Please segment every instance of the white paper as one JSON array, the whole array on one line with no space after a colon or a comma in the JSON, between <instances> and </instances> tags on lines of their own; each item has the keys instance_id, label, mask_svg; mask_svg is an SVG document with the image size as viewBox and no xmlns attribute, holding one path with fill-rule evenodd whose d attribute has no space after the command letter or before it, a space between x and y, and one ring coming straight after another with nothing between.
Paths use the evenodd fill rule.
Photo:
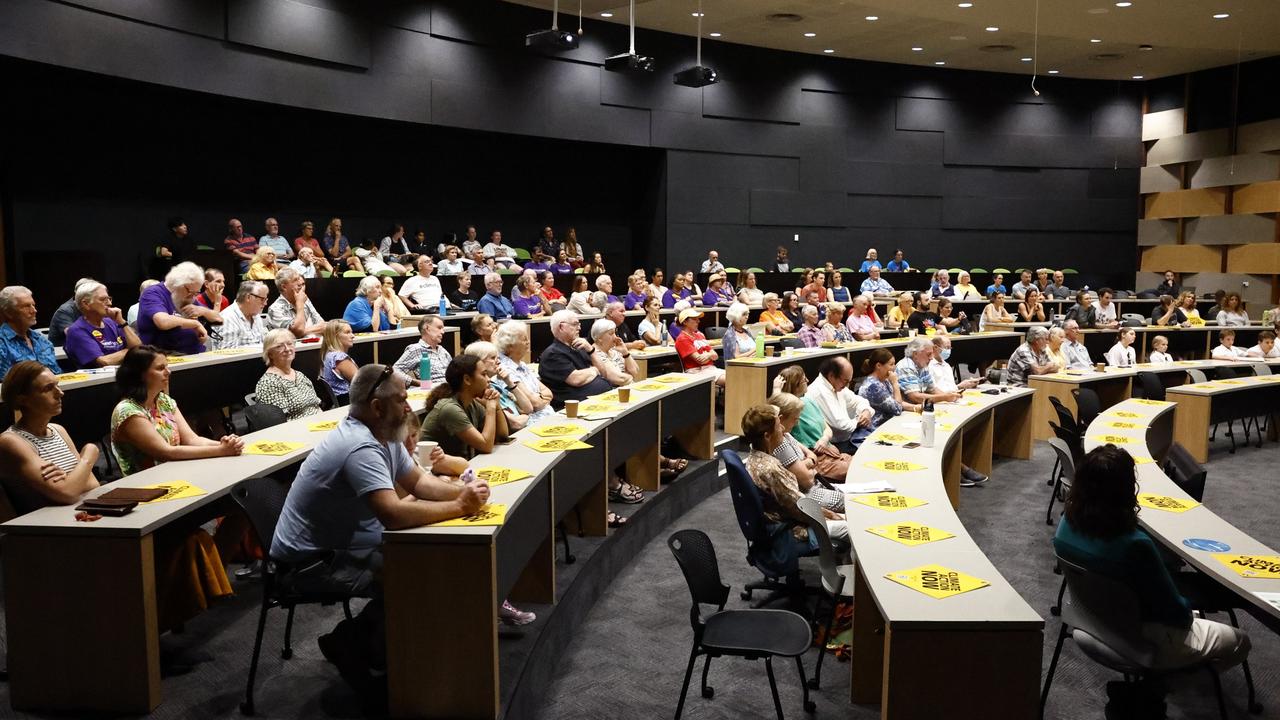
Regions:
<instances>
[{"instance_id":1,"label":"white paper","mask_svg":"<svg viewBox=\"0 0 1280 720\"><path fill-rule=\"evenodd\" d=\"M846 493L851 494L869 494L887 492L896 492L896 487L891 483L884 481L870 481L872 482L852 483L847 483L843 486Z\"/></svg>"}]
</instances>

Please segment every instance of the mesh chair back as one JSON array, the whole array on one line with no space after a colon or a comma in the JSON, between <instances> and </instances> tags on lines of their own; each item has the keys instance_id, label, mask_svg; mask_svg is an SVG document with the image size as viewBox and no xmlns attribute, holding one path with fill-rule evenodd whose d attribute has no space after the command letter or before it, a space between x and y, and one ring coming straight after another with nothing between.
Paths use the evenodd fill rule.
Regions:
<instances>
[{"instance_id":1,"label":"mesh chair back","mask_svg":"<svg viewBox=\"0 0 1280 720\"><path fill-rule=\"evenodd\" d=\"M328 410L339 405L331 389L327 383L322 380L312 378L312 384L317 395L320 400L322 410Z\"/></svg>"},{"instance_id":2,"label":"mesh chair back","mask_svg":"<svg viewBox=\"0 0 1280 720\"><path fill-rule=\"evenodd\" d=\"M997 368L993 367L988 369L987 374L987 382L994 385L1003 385L1007 383L1007 370L1003 368Z\"/></svg>"},{"instance_id":3,"label":"mesh chair back","mask_svg":"<svg viewBox=\"0 0 1280 720\"><path fill-rule=\"evenodd\" d=\"M1065 429L1077 432L1082 431L1070 409L1065 406L1057 397L1050 396L1049 400L1058 417L1060 426Z\"/></svg>"},{"instance_id":4,"label":"mesh chair back","mask_svg":"<svg viewBox=\"0 0 1280 720\"><path fill-rule=\"evenodd\" d=\"M1080 433L1068 430L1050 421L1049 423L1056 439L1062 442L1068 449L1074 460L1077 462L1083 457L1083 446Z\"/></svg>"},{"instance_id":5,"label":"mesh chair back","mask_svg":"<svg viewBox=\"0 0 1280 720\"><path fill-rule=\"evenodd\" d=\"M1141 314L1131 313L1123 313L1121 316L1121 325L1125 327L1144 327L1147 323L1147 318Z\"/></svg>"},{"instance_id":6,"label":"mesh chair back","mask_svg":"<svg viewBox=\"0 0 1280 720\"><path fill-rule=\"evenodd\" d=\"M123 478L123 472L116 457L111 440L111 433L106 433L99 443L100 455L94 467L95 474L102 485Z\"/></svg>"},{"instance_id":7,"label":"mesh chair back","mask_svg":"<svg viewBox=\"0 0 1280 720\"><path fill-rule=\"evenodd\" d=\"M1055 452L1060 463L1061 467L1062 478L1061 482L1065 487L1069 488L1072 484L1074 480L1075 466L1075 457L1071 448L1065 441L1060 438L1057 437L1048 439L1048 443Z\"/></svg>"},{"instance_id":8,"label":"mesh chair back","mask_svg":"<svg viewBox=\"0 0 1280 720\"><path fill-rule=\"evenodd\" d=\"M1141 634L1143 623L1137 596L1128 585L1094 572L1063 558L1059 554L1058 559L1071 597L1062 607L1062 621L1075 629L1086 633L1132 664L1141 667L1151 667L1155 658L1154 648Z\"/></svg>"},{"instance_id":9,"label":"mesh chair back","mask_svg":"<svg viewBox=\"0 0 1280 720\"><path fill-rule=\"evenodd\" d=\"M1156 374L1148 371L1142 371L1138 373L1138 378L1142 388L1144 398L1149 400L1164 401L1166 396L1164 385Z\"/></svg>"},{"instance_id":10,"label":"mesh chair back","mask_svg":"<svg viewBox=\"0 0 1280 720\"><path fill-rule=\"evenodd\" d=\"M1264 362L1257 362L1252 365L1255 376L1260 376L1273 374L1270 366Z\"/></svg>"},{"instance_id":11,"label":"mesh chair back","mask_svg":"<svg viewBox=\"0 0 1280 720\"><path fill-rule=\"evenodd\" d=\"M803 342L798 338L782 338L779 343L782 348L803 348L804 346Z\"/></svg>"},{"instance_id":12,"label":"mesh chair back","mask_svg":"<svg viewBox=\"0 0 1280 720\"><path fill-rule=\"evenodd\" d=\"M1192 368L1188 368L1186 371L1188 376L1193 383L1202 383L1207 382L1208 378L1204 371Z\"/></svg>"},{"instance_id":13,"label":"mesh chair back","mask_svg":"<svg viewBox=\"0 0 1280 720\"><path fill-rule=\"evenodd\" d=\"M672 534L668 539L668 546L680 567L690 591L695 610L699 604L707 604L723 608L728 596L729 587L722 583L719 572L717 559L712 542L704 532L694 529L685 529Z\"/></svg>"},{"instance_id":14,"label":"mesh chair back","mask_svg":"<svg viewBox=\"0 0 1280 720\"><path fill-rule=\"evenodd\" d=\"M1174 442L1170 447L1161 468L1169 478L1181 489L1198 502L1202 502L1207 476L1207 469L1196 460L1181 444Z\"/></svg>"},{"instance_id":15,"label":"mesh chair back","mask_svg":"<svg viewBox=\"0 0 1280 720\"><path fill-rule=\"evenodd\" d=\"M284 412L276 406L260 402L249 406L243 410L250 433L284 423L286 419Z\"/></svg>"},{"instance_id":16,"label":"mesh chair back","mask_svg":"<svg viewBox=\"0 0 1280 720\"><path fill-rule=\"evenodd\" d=\"M762 540L766 536L763 504L755 485L737 453L733 450L725 449L720 452L720 456L726 467L731 495L735 512L741 532L750 545Z\"/></svg>"},{"instance_id":17,"label":"mesh chair back","mask_svg":"<svg viewBox=\"0 0 1280 720\"><path fill-rule=\"evenodd\" d=\"M727 328L723 326L713 326L702 329L705 337L709 340L718 339L722 339L726 334Z\"/></svg>"},{"instance_id":18,"label":"mesh chair back","mask_svg":"<svg viewBox=\"0 0 1280 720\"><path fill-rule=\"evenodd\" d=\"M1072 390L1077 406L1076 421L1078 426L1086 429L1101 411L1100 399L1096 391L1086 387L1080 387Z\"/></svg>"},{"instance_id":19,"label":"mesh chair back","mask_svg":"<svg viewBox=\"0 0 1280 720\"><path fill-rule=\"evenodd\" d=\"M819 568L825 584L837 594L842 593L843 578L838 571L839 562L834 548L831 542L826 523L821 507L813 499L806 497L798 501L797 506L805 514L808 526L818 536Z\"/></svg>"},{"instance_id":20,"label":"mesh chair back","mask_svg":"<svg viewBox=\"0 0 1280 720\"><path fill-rule=\"evenodd\" d=\"M276 525L284 505L289 485L270 476L246 479L237 485L230 491L233 498L245 512L249 519L257 538L263 549L265 554L269 556Z\"/></svg>"}]
</instances>

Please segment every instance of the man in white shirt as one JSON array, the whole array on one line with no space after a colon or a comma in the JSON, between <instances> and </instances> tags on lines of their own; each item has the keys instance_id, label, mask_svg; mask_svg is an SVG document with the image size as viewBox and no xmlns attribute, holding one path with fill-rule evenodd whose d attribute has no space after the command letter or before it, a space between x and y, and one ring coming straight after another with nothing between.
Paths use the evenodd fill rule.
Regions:
<instances>
[{"instance_id":1,"label":"man in white shirt","mask_svg":"<svg viewBox=\"0 0 1280 720\"><path fill-rule=\"evenodd\" d=\"M279 270L275 282L280 295L270 306L267 311L267 329L288 329L297 337L320 334L324 330L325 322L307 296L305 280L292 267Z\"/></svg>"},{"instance_id":2,"label":"man in white shirt","mask_svg":"<svg viewBox=\"0 0 1280 720\"><path fill-rule=\"evenodd\" d=\"M317 277L318 271L323 270L333 273L332 267L324 257L317 257L312 248L305 246L298 252L298 258L288 263L288 267L296 272L305 279Z\"/></svg>"},{"instance_id":3,"label":"man in white shirt","mask_svg":"<svg viewBox=\"0 0 1280 720\"><path fill-rule=\"evenodd\" d=\"M496 230L491 233L490 242L483 246L483 254L486 259L492 259L495 264L508 266L515 265L514 250L502 242L502 233Z\"/></svg>"},{"instance_id":4,"label":"man in white shirt","mask_svg":"<svg viewBox=\"0 0 1280 720\"><path fill-rule=\"evenodd\" d=\"M399 291L398 295L405 303L408 309L415 314L421 314L425 312L438 311L442 293L441 281L432 274L434 270L434 262L430 255L423 254L418 257L416 263L418 274L407 279Z\"/></svg>"},{"instance_id":5,"label":"man in white shirt","mask_svg":"<svg viewBox=\"0 0 1280 720\"><path fill-rule=\"evenodd\" d=\"M932 379L934 387L937 392L952 393L975 387L981 383L981 378L975 377L967 379L959 383L955 382L955 374L953 369L948 363L951 350L951 340L949 336L944 334L936 334L931 339L933 356L927 367L929 374Z\"/></svg>"},{"instance_id":6,"label":"man in white shirt","mask_svg":"<svg viewBox=\"0 0 1280 720\"><path fill-rule=\"evenodd\" d=\"M1066 338L1061 347L1062 354L1067 363L1067 369L1090 369L1093 365L1092 360L1082 341L1082 336L1077 322L1073 319L1065 321L1064 328Z\"/></svg>"},{"instance_id":7,"label":"man in white shirt","mask_svg":"<svg viewBox=\"0 0 1280 720\"><path fill-rule=\"evenodd\" d=\"M726 267L719 261L718 253L715 249L708 252L708 259L701 264L700 273L723 273Z\"/></svg>"},{"instance_id":8,"label":"man in white shirt","mask_svg":"<svg viewBox=\"0 0 1280 720\"><path fill-rule=\"evenodd\" d=\"M266 308L270 292L265 283L249 280L243 282L238 289L236 301L222 311L221 316L223 321L212 343L212 349L227 349L261 344L264 335L267 330L265 324L260 316Z\"/></svg>"},{"instance_id":9,"label":"man in white shirt","mask_svg":"<svg viewBox=\"0 0 1280 720\"><path fill-rule=\"evenodd\" d=\"M869 277L862 282L859 289L863 293L872 293L876 295L886 295L894 293L894 288L885 280L881 278L881 268L877 265L873 265L868 268Z\"/></svg>"},{"instance_id":10,"label":"man in white shirt","mask_svg":"<svg viewBox=\"0 0 1280 720\"><path fill-rule=\"evenodd\" d=\"M1104 287L1098 291L1098 301L1095 314L1095 327L1099 329L1113 329L1118 326L1117 313L1117 307L1112 300L1114 293L1112 289Z\"/></svg>"},{"instance_id":11,"label":"man in white shirt","mask_svg":"<svg viewBox=\"0 0 1280 720\"><path fill-rule=\"evenodd\" d=\"M815 404L832 430L832 444L843 452L854 453L862 441L872 430L873 413L869 402L849 389L853 376L852 366L844 356L834 356L825 360L819 368L819 375L811 384L805 398Z\"/></svg>"}]
</instances>

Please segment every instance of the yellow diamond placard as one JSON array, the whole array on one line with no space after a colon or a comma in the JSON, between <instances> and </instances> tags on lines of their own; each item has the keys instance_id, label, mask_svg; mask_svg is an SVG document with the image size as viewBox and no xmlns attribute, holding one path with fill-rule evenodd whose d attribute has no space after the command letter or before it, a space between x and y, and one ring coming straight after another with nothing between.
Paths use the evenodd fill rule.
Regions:
<instances>
[{"instance_id":1,"label":"yellow diamond placard","mask_svg":"<svg viewBox=\"0 0 1280 720\"><path fill-rule=\"evenodd\" d=\"M664 384L652 382L645 382L640 384L631 386L633 391L652 392L663 391L667 389Z\"/></svg>"},{"instance_id":2,"label":"yellow diamond placard","mask_svg":"<svg viewBox=\"0 0 1280 720\"><path fill-rule=\"evenodd\" d=\"M69 382L85 380L89 379L90 375L86 373L64 373L56 376L59 382Z\"/></svg>"},{"instance_id":3,"label":"yellow diamond placard","mask_svg":"<svg viewBox=\"0 0 1280 720\"><path fill-rule=\"evenodd\" d=\"M681 374L667 374L653 379L659 382L669 384L678 384L686 382L691 379L689 376Z\"/></svg>"},{"instance_id":4,"label":"yellow diamond placard","mask_svg":"<svg viewBox=\"0 0 1280 720\"><path fill-rule=\"evenodd\" d=\"M887 432L882 432L875 435L872 439L892 443L904 443L912 441L913 438L902 434Z\"/></svg>"},{"instance_id":5,"label":"yellow diamond placard","mask_svg":"<svg viewBox=\"0 0 1280 720\"><path fill-rule=\"evenodd\" d=\"M415 389L407 392L407 400L426 400L430 394L430 391L423 389Z\"/></svg>"},{"instance_id":6,"label":"yellow diamond placard","mask_svg":"<svg viewBox=\"0 0 1280 720\"><path fill-rule=\"evenodd\" d=\"M1144 416L1138 413L1127 411L1118 411L1113 414L1117 417L1134 419L1144 417Z\"/></svg>"},{"instance_id":7,"label":"yellow diamond placard","mask_svg":"<svg viewBox=\"0 0 1280 720\"><path fill-rule=\"evenodd\" d=\"M523 444L540 452L556 452L585 449L589 449L593 446L576 439L560 437L553 437L527 441Z\"/></svg>"},{"instance_id":8,"label":"yellow diamond placard","mask_svg":"<svg viewBox=\"0 0 1280 720\"><path fill-rule=\"evenodd\" d=\"M1091 436L1090 439L1103 444L1125 445L1137 442L1136 439L1120 435L1108 434Z\"/></svg>"},{"instance_id":9,"label":"yellow diamond placard","mask_svg":"<svg viewBox=\"0 0 1280 720\"><path fill-rule=\"evenodd\" d=\"M206 494L206 491L183 480L178 480L165 483L145 486L145 489L165 489L165 495L143 504L167 501L198 496Z\"/></svg>"},{"instance_id":10,"label":"yellow diamond placard","mask_svg":"<svg viewBox=\"0 0 1280 720\"><path fill-rule=\"evenodd\" d=\"M1280 557L1267 555L1219 554L1214 554L1213 557L1243 577L1258 579L1280 579Z\"/></svg>"},{"instance_id":11,"label":"yellow diamond placard","mask_svg":"<svg viewBox=\"0 0 1280 720\"><path fill-rule=\"evenodd\" d=\"M336 428L340 421L338 420L331 420L322 422L312 423L308 425L308 430L311 432L319 432L330 431Z\"/></svg>"},{"instance_id":12,"label":"yellow diamond placard","mask_svg":"<svg viewBox=\"0 0 1280 720\"><path fill-rule=\"evenodd\" d=\"M865 528L867 532L910 546L914 546L944 540L955 536L951 533L913 521L905 521L903 522Z\"/></svg>"},{"instance_id":13,"label":"yellow diamond placard","mask_svg":"<svg viewBox=\"0 0 1280 720\"><path fill-rule=\"evenodd\" d=\"M1182 513L1200 505L1200 503L1190 499L1182 499L1147 493L1140 493L1138 497L1139 506L1176 513Z\"/></svg>"},{"instance_id":14,"label":"yellow diamond placard","mask_svg":"<svg viewBox=\"0 0 1280 720\"><path fill-rule=\"evenodd\" d=\"M575 423L553 423L528 428L537 436L545 438L550 437L558 437L569 436L580 437L587 432L587 428Z\"/></svg>"},{"instance_id":15,"label":"yellow diamond placard","mask_svg":"<svg viewBox=\"0 0 1280 720\"><path fill-rule=\"evenodd\" d=\"M281 456L289 454L305 447L305 443L297 442L271 441L259 441L246 446L243 454L260 455Z\"/></svg>"},{"instance_id":16,"label":"yellow diamond placard","mask_svg":"<svg viewBox=\"0 0 1280 720\"><path fill-rule=\"evenodd\" d=\"M476 470L476 475L487 482L492 487L497 486L525 479L532 476L532 474L523 470L514 468L495 466L490 466Z\"/></svg>"},{"instance_id":17,"label":"yellow diamond placard","mask_svg":"<svg viewBox=\"0 0 1280 720\"><path fill-rule=\"evenodd\" d=\"M1247 384L1245 380L1231 379L1222 379L1214 381L1221 385L1242 385Z\"/></svg>"},{"instance_id":18,"label":"yellow diamond placard","mask_svg":"<svg viewBox=\"0 0 1280 720\"><path fill-rule=\"evenodd\" d=\"M944 599L989 586L988 582L970 575L935 564L922 566L917 568L887 573L886 578L936 599Z\"/></svg>"},{"instance_id":19,"label":"yellow diamond placard","mask_svg":"<svg viewBox=\"0 0 1280 720\"><path fill-rule=\"evenodd\" d=\"M1155 463L1154 459L1146 456L1138 455L1131 455L1136 465L1148 464Z\"/></svg>"},{"instance_id":20,"label":"yellow diamond placard","mask_svg":"<svg viewBox=\"0 0 1280 720\"><path fill-rule=\"evenodd\" d=\"M870 507L892 512L909 509L927 504L927 501L898 493L877 493L873 494L861 494L847 496L854 502Z\"/></svg>"},{"instance_id":21,"label":"yellow diamond placard","mask_svg":"<svg viewBox=\"0 0 1280 720\"><path fill-rule=\"evenodd\" d=\"M167 357L167 363L170 365L176 364L180 364L188 361L188 358L179 356L171 356L173 355Z\"/></svg>"},{"instance_id":22,"label":"yellow diamond placard","mask_svg":"<svg viewBox=\"0 0 1280 720\"><path fill-rule=\"evenodd\" d=\"M499 526L504 523L507 512L507 504L485 504L474 514L435 523L429 527L464 527Z\"/></svg>"},{"instance_id":23,"label":"yellow diamond placard","mask_svg":"<svg viewBox=\"0 0 1280 720\"><path fill-rule=\"evenodd\" d=\"M597 400L590 400L579 403L579 414L592 414L616 412L623 410L622 406L614 402L601 401Z\"/></svg>"},{"instance_id":24,"label":"yellow diamond placard","mask_svg":"<svg viewBox=\"0 0 1280 720\"><path fill-rule=\"evenodd\" d=\"M1147 399L1138 399L1132 400L1132 402L1145 405L1156 406L1165 406L1171 404L1170 402L1166 401L1160 401Z\"/></svg>"},{"instance_id":25,"label":"yellow diamond placard","mask_svg":"<svg viewBox=\"0 0 1280 720\"><path fill-rule=\"evenodd\" d=\"M226 348L210 351L209 354L215 355L228 356L245 354L251 352L257 352L257 348L243 347L238 347L236 348Z\"/></svg>"},{"instance_id":26,"label":"yellow diamond placard","mask_svg":"<svg viewBox=\"0 0 1280 720\"><path fill-rule=\"evenodd\" d=\"M1108 427L1120 429L1134 429L1138 427L1137 423L1127 422L1118 421L1116 422L1112 422L1108 424Z\"/></svg>"},{"instance_id":27,"label":"yellow diamond placard","mask_svg":"<svg viewBox=\"0 0 1280 720\"><path fill-rule=\"evenodd\" d=\"M602 402L615 403L619 401L619 396L616 390L593 396L587 399L590 401L597 401Z\"/></svg>"},{"instance_id":28,"label":"yellow diamond placard","mask_svg":"<svg viewBox=\"0 0 1280 720\"><path fill-rule=\"evenodd\" d=\"M878 460L865 463L865 466L871 469L881 470L891 472L912 472L925 470L926 466L907 461L895 460Z\"/></svg>"}]
</instances>

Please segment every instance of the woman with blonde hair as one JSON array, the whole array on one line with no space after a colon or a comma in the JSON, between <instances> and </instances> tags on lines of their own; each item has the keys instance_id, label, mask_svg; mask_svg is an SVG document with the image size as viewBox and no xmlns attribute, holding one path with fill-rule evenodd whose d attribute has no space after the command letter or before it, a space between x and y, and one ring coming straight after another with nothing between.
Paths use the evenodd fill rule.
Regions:
<instances>
[{"instance_id":1,"label":"woman with blonde hair","mask_svg":"<svg viewBox=\"0 0 1280 720\"><path fill-rule=\"evenodd\" d=\"M261 245L257 250L247 272L247 279L256 280L273 280L276 276L277 269L276 258L276 251L269 246Z\"/></svg>"},{"instance_id":2,"label":"woman with blonde hair","mask_svg":"<svg viewBox=\"0 0 1280 720\"><path fill-rule=\"evenodd\" d=\"M348 352L354 343L354 333L350 324L341 319L331 319L326 324L322 334L322 341L320 350L322 358L322 367L320 379L327 384L340 405L346 405L351 383L358 369L357 364L349 357Z\"/></svg>"},{"instance_id":3,"label":"woman with blonde hair","mask_svg":"<svg viewBox=\"0 0 1280 720\"><path fill-rule=\"evenodd\" d=\"M256 385L255 392L258 402L274 406L280 409L288 420L294 420L321 412L321 402L310 379L304 374L295 370L292 365L295 357L295 338L290 330L282 328L268 332L263 339L263 359L268 367Z\"/></svg>"},{"instance_id":4,"label":"woman with blonde hair","mask_svg":"<svg viewBox=\"0 0 1280 720\"><path fill-rule=\"evenodd\" d=\"M381 290L389 322L392 328L398 327L404 318L412 314L397 293L393 277L383 276L381 280Z\"/></svg>"}]
</instances>

